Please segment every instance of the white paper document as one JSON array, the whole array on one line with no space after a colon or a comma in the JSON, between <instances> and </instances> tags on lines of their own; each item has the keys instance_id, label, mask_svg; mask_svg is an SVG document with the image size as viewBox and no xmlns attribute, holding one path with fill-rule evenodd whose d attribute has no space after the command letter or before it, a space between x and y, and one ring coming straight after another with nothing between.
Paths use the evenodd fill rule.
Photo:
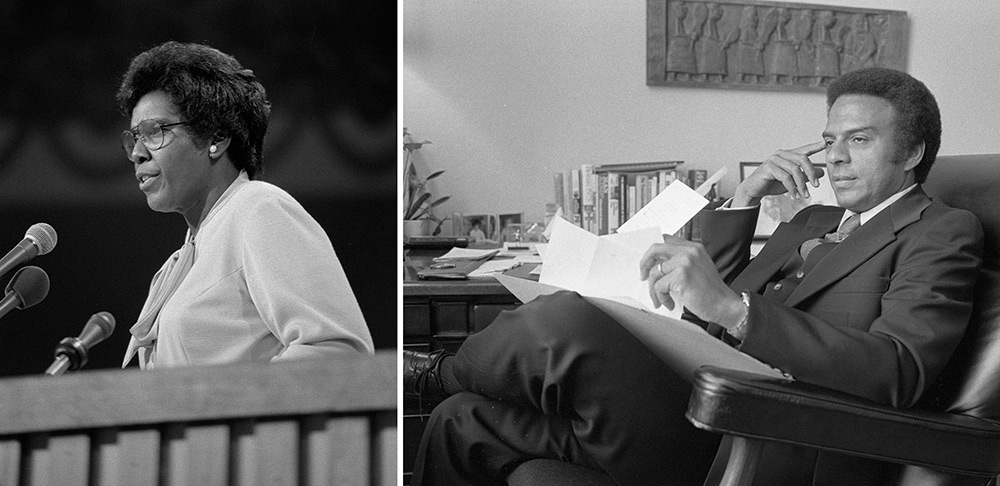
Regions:
<instances>
[{"instance_id":1,"label":"white paper document","mask_svg":"<svg viewBox=\"0 0 1000 486\"><path fill-rule=\"evenodd\" d=\"M619 300L585 296L586 300L607 314L633 334L683 378L690 380L695 370L702 366L708 365L745 371L783 379L791 379L768 365L731 347L693 323L668 317L637 308L625 299ZM517 298L524 303L530 302L540 295L548 295L564 289L525 279L501 275L496 278Z\"/></svg>"},{"instance_id":2,"label":"white paper document","mask_svg":"<svg viewBox=\"0 0 1000 486\"><path fill-rule=\"evenodd\" d=\"M651 311L679 317L680 308L672 312L663 307L655 310L646 282L640 280L639 260L652 244L663 241L659 229L652 227L628 233L598 236L562 219L554 219L551 239L546 248L539 280L542 284L577 292L585 296L612 298L628 298Z\"/></svg>"},{"instance_id":3,"label":"white paper document","mask_svg":"<svg viewBox=\"0 0 1000 486\"><path fill-rule=\"evenodd\" d=\"M433 258L435 262L442 262L460 260L482 260L491 258L496 255L499 251L498 249L471 249L455 247L440 257Z\"/></svg>"},{"instance_id":4,"label":"white paper document","mask_svg":"<svg viewBox=\"0 0 1000 486\"><path fill-rule=\"evenodd\" d=\"M675 180L627 221L618 228L619 234L651 227L658 227L662 234L674 234L679 230L700 210L708 204L708 200L680 181Z\"/></svg>"},{"instance_id":5,"label":"white paper document","mask_svg":"<svg viewBox=\"0 0 1000 486\"><path fill-rule=\"evenodd\" d=\"M726 175L728 171L726 167L722 167L711 176L707 178L705 182L697 188L695 190L696 193L702 196L706 196L711 189L712 186L720 181Z\"/></svg>"},{"instance_id":6,"label":"white paper document","mask_svg":"<svg viewBox=\"0 0 1000 486\"><path fill-rule=\"evenodd\" d=\"M497 260L493 260L487 261L468 274L468 279L487 278L492 278L521 264L514 259L505 259Z\"/></svg>"},{"instance_id":7,"label":"white paper document","mask_svg":"<svg viewBox=\"0 0 1000 486\"><path fill-rule=\"evenodd\" d=\"M731 347L691 322L680 320L682 302L672 311L663 306L656 308L649 294L647 282L640 280L639 262L651 245L663 242L663 234L674 234L709 202L682 183L674 182L622 226L616 234L597 236L561 218L553 218L549 227L549 242L541 253L543 260L538 282L499 274L496 278L524 304L539 296L551 294L561 290L576 291L631 332L683 377L690 378L699 366L712 365L779 377L784 375L769 366Z\"/></svg>"}]
</instances>

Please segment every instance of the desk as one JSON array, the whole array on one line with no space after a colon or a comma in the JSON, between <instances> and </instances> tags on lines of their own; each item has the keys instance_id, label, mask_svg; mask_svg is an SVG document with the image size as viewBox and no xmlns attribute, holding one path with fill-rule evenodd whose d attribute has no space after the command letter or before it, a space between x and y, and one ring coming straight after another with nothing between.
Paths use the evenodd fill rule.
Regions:
<instances>
[{"instance_id":1,"label":"desk","mask_svg":"<svg viewBox=\"0 0 1000 486\"><path fill-rule=\"evenodd\" d=\"M443 251L410 251L404 259L403 293L404 297L403 330L404 349L419 351L428 351L444 349L454 352L468 336L483 329L491 323L501 311L515 308L520 303L499 283L493 279L451 281L447 280L417 280L416 272L427 267L435 256L439 256Z\"/></svg>"},{"instance_id":2,"label":"desk","mask_svg":"<svg viewBox=\"0 0 1000 486\"><path fill-rule=\"evenodd\" d=\"M495 279L450 281L418 280L415 273L431 264L432 259L443 254L444 250L410 250L404 258L403 292L404 302L403 325L403 349L426 352L442 348L454 353L467 336L486 328L502 310L515 309L520 303ZM435 403L424 400L422 404L416 399L404 398L403 437L403 453L402 468L404 484L409 484L413 463L426 418ZM530 267L516 269L523 272L530 271Z\"/></svg>"}]
</instances>

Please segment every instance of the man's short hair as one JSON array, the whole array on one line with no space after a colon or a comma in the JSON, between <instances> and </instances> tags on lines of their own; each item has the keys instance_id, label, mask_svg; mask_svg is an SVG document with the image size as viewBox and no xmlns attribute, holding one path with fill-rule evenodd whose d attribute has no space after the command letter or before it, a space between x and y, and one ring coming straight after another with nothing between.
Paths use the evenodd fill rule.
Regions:
<instances>
[{"instance_id":1,"label":"man's short hair","mask_svg":"<svg viewBox=\"0 0 1000 486\"><path fill-rule=\"evenodd\" d=\"M941 138L941 120L939 108L933 95L923 83L906 73L886 68L872 67L849 72L836 79L830 86L827 92L827 105L828 111L840 96L849 94L872 95L887 100L897 113L897 142L901 148L913 148L923 141L925 145L923 157L914 170L916 182L921 183L925 181L938 152Z\"/></svg>"}]
</instances>

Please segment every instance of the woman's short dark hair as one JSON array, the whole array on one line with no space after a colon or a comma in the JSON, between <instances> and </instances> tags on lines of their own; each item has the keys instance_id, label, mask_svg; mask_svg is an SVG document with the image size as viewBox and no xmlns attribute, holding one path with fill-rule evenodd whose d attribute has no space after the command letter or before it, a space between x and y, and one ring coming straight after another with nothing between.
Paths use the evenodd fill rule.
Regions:
<instances>
[{"instance_id":1,"label":"woman's short dark hair","mask_svg":"<svg viewBox=\"0 0 1000 486\"><path fill-rule=\"evenodd\" d=\"M117 94L117 101L122 114L128 117L140 99L148 93L159 90L164 91L178 107L191 133L203 140L212 140L221 137L231 137L228 153L236 168L246 171L252 180L263 175L263 144L267 128L270 107L264 87L257 81L252 71L244 68L234 57L206 45L170 41L145 51L134 58L124 76Z\"/></svg>"},{"instance_id":2,"label":"woman's short dark hair","mask_svg":"<svg viewBox=\"0 0 1000 486\"><path fill-rule=\"evenodd\" d=\"M921 141L925 144L923 158L914 170L916 182L920 183L924 182L933 164L940 146L941 136L941 121L940 112L934 96L924 84L906 73L886 68L872 67L849 72L836 79L830 86L827 93L827 106L829 110L840 96L849 94L872 95L887 100L896 111L897 131L897 142L901 147L910 148L916 147Z\"/></svg>"}]
</instances>

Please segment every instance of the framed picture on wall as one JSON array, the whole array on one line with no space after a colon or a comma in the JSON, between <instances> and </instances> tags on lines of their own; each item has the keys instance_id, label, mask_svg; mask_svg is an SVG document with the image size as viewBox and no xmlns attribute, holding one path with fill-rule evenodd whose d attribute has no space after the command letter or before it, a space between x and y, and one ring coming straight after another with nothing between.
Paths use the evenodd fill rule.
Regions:
<instances>
[{"instance_id":1,"label":"framed picture on wall","mask_svg":"<svg viewBox=\"0 0 1000 486\"><path fill-rule=\"evenodd\" d=\"M909 39L909 22L905 11L759 0L729 0L722 2L675 0L646 0L646 81L648 86L691 86L709 88L823 92L832 80L847 72L866 67L875 66L906 70Z\"/></svg>"},{"instance_id":2,"label":"framed picture on wall","mask_svg":"<svg viewBox=\"0 0 1000 486\"><path fill-rule=\"evenodd\" d=\"M765 196L761 201L761 207L754 236L755 239L767 240L780 223L790 221L797 212L808 206L817 204L837 206L837 201L828 177L825 175L819 181L821 185L817 188L809 186L810 199L806 200L796 200L787 195ZM759 162L740 162L740 181L742 181L762 164ZM819 168L824 168L824 164L813 164Z\"/></svg>"}]
</instances>

